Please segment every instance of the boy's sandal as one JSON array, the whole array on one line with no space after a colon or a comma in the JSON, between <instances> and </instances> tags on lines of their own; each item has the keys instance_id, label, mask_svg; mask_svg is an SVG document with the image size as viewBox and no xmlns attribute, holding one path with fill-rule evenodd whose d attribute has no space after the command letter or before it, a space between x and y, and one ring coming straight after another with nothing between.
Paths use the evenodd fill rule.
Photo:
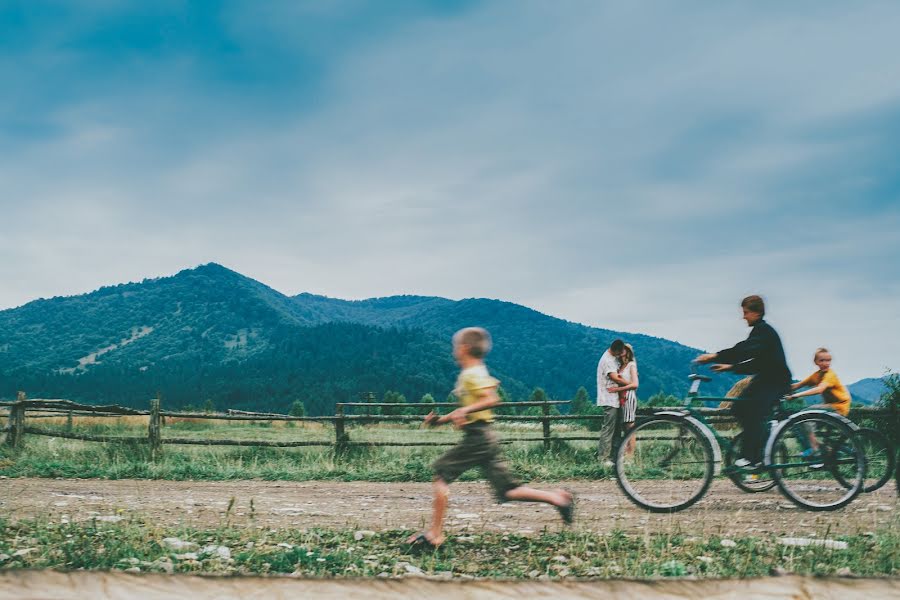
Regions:
<instances>
[{"instance_id":1,"label":"boy's sandal","mask_svg":"<svg viewBox=\"0 0 900 600\"><path fill-rule=\"evenodd\" d=\"M574 493L571 498L568 504L556 507L564 523L570 526L574 521L575 504L576 502Z\"/></svg>"},{"instance_id":2,"label":"boy's sandal","mask_svg":"<svg viewBox=\"0 0 900 600\"><path fill-rule=\"evenodd\" d=\"M407 542L408 549L415 552L432 551L436 550L439 546L435 544L428 538L424 532L423 532L416 535L411 541Z\"/></svg>"}]
</instances>

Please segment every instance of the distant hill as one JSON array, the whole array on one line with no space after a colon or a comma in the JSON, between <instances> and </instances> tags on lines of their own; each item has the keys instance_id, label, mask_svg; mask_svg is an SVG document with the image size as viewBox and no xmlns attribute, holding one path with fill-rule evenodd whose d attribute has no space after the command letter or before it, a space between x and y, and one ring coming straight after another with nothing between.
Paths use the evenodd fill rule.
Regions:
<instances>
[{"instance_id":1,"label":"distant hill","mask_svg":"<svg viewBox=\"0 0 900 600\"><path fill-rule=\"evenodd\" d=\"M617 336L634 344L641 375L641 398L660 391L684 393L689 362L699 351L661 338L594 328L558 319L512 303L482 299L453 300L409 295L349 302L304 293L292 298L213 262L174 276L106 287L85 295L38 300L15 309L0 311L0 397L11 398L22 388L32 397L62 397L89 402L111 402L142 406L159 390L167 407L213 402L216 407L284 411L295 399L302 399L312 414L331 413L335 402L356 399L361 392L398 391L414 402L427 392L442 401L452 387L456 368L450 355L450 335L461 326L476 325L487 327L495 338L495 348L489 358L490 368L513 398L522 400L536 387L542 387L554 398L569 399L581 385L595 395L595 368L601 352ZM722 394L732 380L719 376L707 391Z\"/></svg>"},{"instance_id":2,"label":"distant hill","mask_svg":"<svg viewBox=\"0 0 900 600\"><path fill-rule=\"evenodd\" d=\"M422 330L433 334L447 343L454 332L465 326L477 325L487 328L494 338L494 349L489 358L492 369L529 385L543 387L552 397L571 398L579 386L585 386L594 397L596 390L596 367L601 353L619 336L634 346L639 368L641 397L646 398L661 391L679 394L686 392L690 361L698 354L699 350L657 337L594 328L552 317L522 306L498 300L470 299L455 301L435 297L403 296L356 301L344 301L306 294L293 298L310 319L314 315L325 321L352 322L381 327L395 327L407 330ZM733 378L717 376L706 392L723 394L731 385Z\"/></svg>"},{"instance_id":3,"label":"distant hill","mask_svg":"<svg viewBox=\"0 0 900 600\"><path fill-rule=\"evenodd\" d=\"M881 378L866 378L847 386L854 400L866 404L875 404L879 402L882 394L887 391L887 387Z\"/></svg>"}]
</instances>

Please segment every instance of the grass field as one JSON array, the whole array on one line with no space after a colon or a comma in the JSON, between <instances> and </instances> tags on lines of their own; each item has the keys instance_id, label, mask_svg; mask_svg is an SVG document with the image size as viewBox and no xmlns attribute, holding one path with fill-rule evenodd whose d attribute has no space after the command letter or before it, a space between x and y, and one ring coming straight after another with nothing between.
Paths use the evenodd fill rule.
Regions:
<instances>
[{"instance_id":1,"label":"grass field","mask_svg":"<svg viewBox=\"0 0 900 600\"><path fill-rule=\"evenodd\" d=\"M165 445L163 457L155 463L151 461L147 444L87 442L26 434L24 447L14 455L7 449L0 449L0 475L11 476L189 479L239 479L417 481L429 481L432 476L430 464L446 448L440 447L351 447L339 456L330 447L285 448ZM595 479L609 474L598 462L594 442L555 442L547 453L540 442L516 442L503 446L513 469L528 480ZM169 418L162 432L163 438L215 439L275 441L334 441L332 426L318 423L294 423L260 421L224 422ZM412 424L349 425L346 430L352 441L399 442L407 443L415 441L455 443L461 435L449 427L426 430ZM115 419L76 418L73 432L99 435L146 436L146 420L138 416ZM532 423L510 423L497 426L501 438L540 438L541 425ZM553 430L556 435L595 435L578 426L556 423ZM42 428L64 430L65 418L33 420ZM466 478L477 479L478 473L468 473Z\"/></svg>"},{"instance_id":2,"label":"grass field","mask_svg":"<svg viewBox=\"0 0 900 600\"><path fill-rule=\"evenodd\" d=\"M846 549L829 545L787 546L765 528L726 537L709 531L684 532L676 519L631 530L539 530L527 535L489 530L452 532L445 547L433 554L414 556L401 544L409 530L361 531L343 528L316 528L232 522L225 514L220 526L208 527L198 522L176 525L134 510L98 519L63 521L50 515L34 518L0 517L0 569L32 568L125 570L145 572L191 572L211 574L262 574L289 573L313 577L369 577L425 574L440 577L564 578L569 577L631 578L662 577L745 577L787 572L806 575L897 576L900 572L900 530L896 517L868 530L854 527L835 536L829 526L800 527L811 538L846 542ZM21 451L0 450L0 474L9 477L53 477L122 479L347 481L422 482L431 480L430 463L444 448L387 447L353 448L338 456L331 448L269 448L168 445L160 461L151 461L147 444L86 442L26 434ZM541 443L516 442L504 446L513 471L527 480L600 480L611 475L598 462L594 442L555 442L547 453ZM334 432L330 425L208 421L169 419L162 437L249 440L332 440ZM456 441L460 434L449 428L425 431L413 425L373 424L347 427L353 441ZM75 432L127 436L145 436L147 423L141 418L75 420ZM497 425L501 437L541 437L539 424L515 423ZM580 426L554 423L555 435L590 435ZM164 543L165 538L176 538L194 544L176 551ZM64 429L65 419L43 419L40 427ZM480 474L472 471L464 479L478 479ZM16 482L4 482L14 494Z\"/></svg>"},{"instance_id":3,"label":"grass field","mask_svg":"<svg viewBox=\"0 0 900 600\"><path fill-rule=\"evenodd\" d=\"M166 528L135 520L116 523L97 522L60 524L38 521L0 522L0 566L6 568L103 569L161 572L190 572L216 574L262 574L289 573L312 577L362 577L419 574L452 577L560 578L564 577L639 578L667 576L742 577L785 573L810 574L896 575L900 570L900 535L893 529L868 534L840 537L847 549L824 546L786 546L772 536L730 538L686 536L676 531L629 535L617 530L609 534L567 531L529 536L488 532L449 538L446 545L432 554L414 555L401 543L409 531L297 530L218 527L214 529ZM165 541L169 537L192 545L174 550Z\"/></svg>"}]
</instances>

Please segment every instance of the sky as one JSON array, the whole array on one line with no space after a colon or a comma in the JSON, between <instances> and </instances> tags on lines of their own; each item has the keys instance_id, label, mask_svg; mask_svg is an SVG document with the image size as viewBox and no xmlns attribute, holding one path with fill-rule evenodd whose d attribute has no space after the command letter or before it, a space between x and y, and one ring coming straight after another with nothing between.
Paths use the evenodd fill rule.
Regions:
<instances>
[{"instance_id":1,"label":"sky","mask_svg":"<svg viewBox=\"0 0 900 600\"><path fill-rule=\"evenodd\" d=\"M268 2L87 0L62 2L6 1L0 5L0 310L39 298L86 293L104 285L162 276L214 261L288 294L307 292L350 299L401 294L494 298L515 302L564 319L621 331L647 333L711 351L729 346L748 334L738 306L742 297L757 292L768 301L767 319L780 331L796 378L813 371L812 353L821 344L833 349L835 371L847 382L900 369L900 279L900 3L809 0L785 3L663 1L273 0Z\"/></svg>"}]
</instances>

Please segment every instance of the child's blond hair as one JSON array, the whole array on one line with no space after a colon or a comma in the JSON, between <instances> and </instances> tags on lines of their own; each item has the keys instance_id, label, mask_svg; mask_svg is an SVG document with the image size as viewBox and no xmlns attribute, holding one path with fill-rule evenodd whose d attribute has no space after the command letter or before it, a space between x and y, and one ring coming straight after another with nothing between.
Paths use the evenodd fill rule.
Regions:
<instances>
[{"instance_id":1,"label":"child's blond hair","mask_svg":"<svg viewBox=\"0 0 900 600\"><path fill-rule=\"evenodd\" d=\"M478 327L467 327L456 332L453 337L453 343L456 345L465 345L468 350L468 354L474 358L482 358L488 354L492 347L492 342L490 334L486 329Z\"/></svg>"},{"instance_id":2,"label":"child's blond hair","mask_svg":"<svg viewBox=\"0 0 900 600\"><path fill-rule=\"evenodd\" d=\"M814 361L818 358L819 354L824 354L822 353L831 354L830 350L828 348L824 347L820 347L818 348L817 348L814 354Z\"/></svg>"}]
</instances>

